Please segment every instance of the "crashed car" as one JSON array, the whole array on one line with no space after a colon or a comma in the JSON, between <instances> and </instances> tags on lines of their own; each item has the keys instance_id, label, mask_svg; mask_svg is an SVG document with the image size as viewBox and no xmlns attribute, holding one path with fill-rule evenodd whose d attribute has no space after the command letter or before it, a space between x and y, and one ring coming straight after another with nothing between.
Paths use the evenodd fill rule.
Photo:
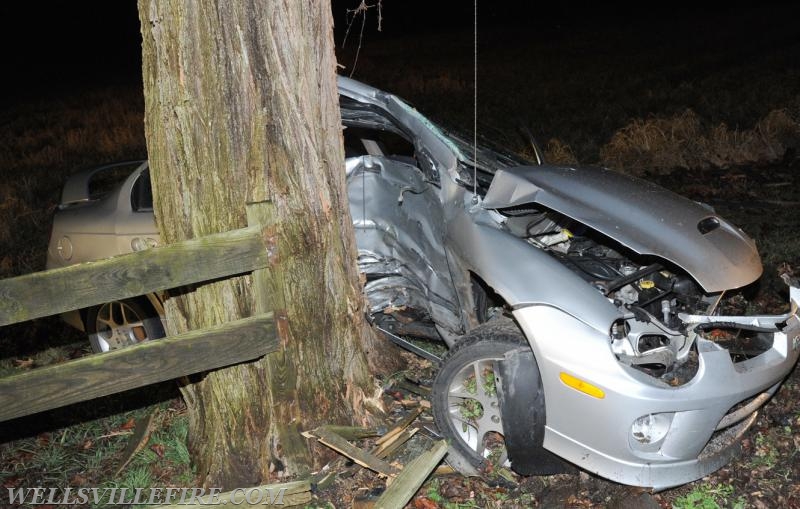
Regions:
<instances>
[{"instance_id":1,"label":"crashed car","mask_svg":"<svg viewBox=\"0 0 800 509\"><path fill-rule=\"evenodd\" d=\"M497 149L472 144L433 123L398 97L346 78L338 78L346 160L343 165L371 322L397 343L431 358L412 338L444 342L448 347L433 385L432 404L438 429L452 442L447 460L463 473L475 473L495 461L523 474L552 474L571 464L620 483L660 489L695 480L721 467L737 452L739 439L797 361L800 345L797 311L800 290L790 287L790 312L776 316L732 316L725 313L730 295L760 278L762 267L754 241L708 207L686 199L653 184L603 168L550 166L539 159L535 165ZM102 167L77 174L65 185L48 252L48 267L53 268L153 247L158 244L146 161ZM86 331L95 350L103 351L163 336L163 294L110 303L66 317L72 324ZM125 181L105 194L93 190L95 179L121 171Z\"/></svg>"}]
</instances>

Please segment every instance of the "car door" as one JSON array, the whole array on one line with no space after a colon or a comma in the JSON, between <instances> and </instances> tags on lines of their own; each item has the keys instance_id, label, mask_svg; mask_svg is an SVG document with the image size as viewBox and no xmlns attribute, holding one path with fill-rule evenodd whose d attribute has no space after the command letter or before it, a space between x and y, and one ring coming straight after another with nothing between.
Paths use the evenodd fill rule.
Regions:
<instances>
[{"instance_id":1,"label":"car door","mask_svg":"<svg viewBox=\"0 0 800 509\"><path fill-rule=\"evenodd\" d=\"M365 292L370 303L371 316L383 327L396 333L439 339L441 334L456 335L462 332L459 300L454 289L444 245L446 227L439 187L431 174L423 171L418 160L417 140L387 116L382 116L373 109L359 116L357 112L344 110L346 163L348 196L359 253L359 268L366 276Z\"/></svg>"}]
</instances>

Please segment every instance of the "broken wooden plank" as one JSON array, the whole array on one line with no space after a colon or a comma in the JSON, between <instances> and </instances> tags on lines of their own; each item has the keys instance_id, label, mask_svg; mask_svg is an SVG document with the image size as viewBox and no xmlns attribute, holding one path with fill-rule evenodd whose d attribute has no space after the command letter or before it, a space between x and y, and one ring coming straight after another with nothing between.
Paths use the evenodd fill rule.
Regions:
<instances>
[{"instance_id":1,"label":"broken wooden plank","mask_svg":"<svg viewBox=\"0 0 800 509\"><path fill-rule=\"evenodd\" d=\"M153 421L156 411L152 411L144 417L136 421L134 433L130 438L123 454L123 461L114 476L118 478L120 474L138 452L142 450L147 445L152 431Z\"/></svg>"},{"instance_id":2,"label":"broken wooden plank","mask_svg":"<svg viewBox=\"0 0 800 509\"><path fill-rule=\"evenodd\" d=\"M399 388L412 393L425 397L429 397L431 393L431 389L429 387L425 387L407 380L398 380L394 385Z\"/></svg>"},{"instance_id":3,"label":"broken wooden plank","mask_svg":"<svg viewBox=\"0 0 800 509\"><path fill-rule=\"evenodd\" d=\"M376 445L380 445L389 440L406 428L423 412L423 408L420 406L410 412L390 430L376 441Z\"/></svg>"},{"instance_id":4,"label":"broken wooden plank","mask_svg":"<svg viewBox=\"0 0 800 509\"><path fill-rule=\"evenodd\" d=\"M300 480L291 482L246 488L238 488L228 492L212 495L197 496L190 500L185 500L172 505L157 507L164 509L201 508L215 505L219 507L229 505L247 507L288 507L306 504L311 501L310 484L309 480ZM193 489L189 488L187 492L191 495ZM261 502L251 503L257 500Z\"/></svg>"},{"instance_id":5,"label":"broken wooden plank","mask_svg":"<svg viewBox=\"0 0 800 509\"><path fill-rule=\"evenodd\" d=\"M447 452L447 443L444 439L434 443L432 448L411 461L391 483L375 505L375 509L402 509L414 495L430 474L435 469Z\"/></svg>"},{"instance_id":6,"label":"broken wooden plank","mask_svg":"<svg viewBox=\"0 0 800 509\"><path fill-rule=\"evenodd\" d=\"M376 428L369 428L349 426L331 425L322 426L327 430L337 434L346 440L357 440L381 436L379 432Z\"/></svg>"},{"instance_id":7,"label":"broken wooden plank","mask_svg":"<svg viewBox=\"0 0 800 509\"><path fill-rule=\"evenodd\" d=\"M142 343L129 347L35 369L21 374L0 378L0 421L31 414L187 375L255 359L277 348L277 341L271 312L264 314L166 338Z\"/></svg>"},{"instance_id":8,"label":"broken wooden plank","mask_svg":"<svg viewBox=\"0 0 800 509\"><path fill-rule=\"evenodd\" d=\"M395 451L409 440L419 430L417 428L403 430L400 434L395 435L394 439L383 444L372 448L368 453L372 454L381 459L385 459L392 455ZM338 477L343 478L351 477L361 467L358 465L353 465L339 473Z\"/></svg>"},{"instance_id":9,"label":"broken wooden plank","mask_svg":"<svg viewBox=\"0 0 800 509\"><path fill-rule=\"evenodd\" d=\"M269 265L269 253L265 246L260 227L248 227L96 261L0 280L0 326L169 289L191 284L248 272Z\"/></svg>"},{"instance_id":10,"label":"broken wooden plank","mask_svg":"<svg viewBox=\"0 0 800 509\"><path fill-rule=\"evenodd\" d=\"M431 409L430 401L425 400L403 399L398 401L403 407L405 409L411 408L415 408L419 407L423 409Z\"/></svg>"},{"instance_id":11,"label":"broken wooden plank","mask_svg":"<svg viewBox=\"0 0 800 509\"><path fill-rule=\"evenodd\" d=\"M388 457L411 438L418 430L418 428L404 429L401 433L397 434L393 440L385 442L376 448L372 453L378 457L383 459Z\"/></svg>"},{"instance_id":12,"label":"broken wooden plank","mask_svg":"<svg viewBox=\"0 0 800 509\"><path fill-rule=\"evenodd\" d=\"M312 476L311 481L313 490L316 492L317 491L323 490L332 485L336 478L338 474L334 471L328 471L330 472L320 473L318 475Z\"/></svg>"},{"instance_id":13,"label":"broken wooden plank","mask_svg":"<svg viewBox=\"0 0 800 509\"><path fill-rule=\"evenodd\" d=\"M447 464L443 464L438 467L434 470L434 475L452 475L457 473L455 469L449 465Z\"/></svg>"},{"instance_id":14,"label":"broken wooden plank","mask_svg":"<svg viewBox=\"0 0 800 509\"><path fill-rule=\"evenodd\" d=\"M349 458L363 467L368 468L382 475L391 476L397 475L399 470L383 460L368 452L354 446L338 435L328 430L324 426L308 432L317 438L321 443Z\"/></svg>"},{"instance_id":15,"label":"broken wooden plank","mask_svg":"<svg viewBox=\"0 0 800 509\"><path fill-rule=\"evenodd\" d=\"M408 414L385 434L376 441L376 446L370 450L370 454L373 454L379 458L383 459L408 440L402 437L409 425L422 413L422 408L418 408ZM359 466L353 466L341 472L338 477L342 478L351 477L357 470ZM401 443L387 451L397 440L401 440ZM415 430L410 434L412 435L417 431Z\"/></svg>"}]
</instances>

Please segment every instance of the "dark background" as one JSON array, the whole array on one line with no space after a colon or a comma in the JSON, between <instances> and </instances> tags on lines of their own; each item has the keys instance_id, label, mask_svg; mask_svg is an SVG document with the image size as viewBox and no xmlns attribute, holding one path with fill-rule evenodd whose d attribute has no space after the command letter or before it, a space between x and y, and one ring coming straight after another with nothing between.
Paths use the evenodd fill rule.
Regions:
<instances>
[{"instance_id":1,"label":"dark background","mask_svg":"<svg viewBox=\"0 0 800 509\"><path fill-rule=\"evenodd\" d=\"M136 2L132 0L95 1L4 2L0 5L2 62L6 100L16 100L36 94L54 94L80 87L133 82L140 79L140 34ZM786 42L768 37L776 28L797 25L800 7L775 3L754 5L741 4L684 6L661 2L641 2L634 5L599 2L589 5L578 2L492 2L481 0L478 6L479 46L510 44L504 37L505 31L543 41L575 40L593 34L607 34L608 43L623 33L633 45L639 40L644 44L660 39L689 55L694 51L702 51L709 46L735 44L745 50L765 51L763 38L772 46ZM473 5L469 0L382 0L382 32L377 32L377 8L370 9L364 31L366 43L387 38L411 38L424 33L445 33L464 43L464 51L472 53ZM341 46L350 10L359 4L361 0L333 0L337 44ZM596 46L596 57L601 59L610 56L603 42ZM360 18L353 26L352 41L360 28Z\"/></svg>"}]
</instances>

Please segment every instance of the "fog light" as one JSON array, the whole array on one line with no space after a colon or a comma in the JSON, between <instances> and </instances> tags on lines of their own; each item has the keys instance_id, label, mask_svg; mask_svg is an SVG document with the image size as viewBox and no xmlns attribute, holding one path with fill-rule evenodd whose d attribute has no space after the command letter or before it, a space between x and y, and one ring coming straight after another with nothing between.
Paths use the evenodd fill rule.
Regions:
<instances>
[{"instance_id":1,"label":"fog light","mask_svg":"<svg viewBox=\"0 0 800 509\"><path fill-rule=\"evenodd\" d=\"M643 444L649 444L661 441L666 435L671 425L673 413L658 413L656 414L649 414L641 417L635 420L631 428L631 433L634 439Z\"/></svg>"}]
</instances>

